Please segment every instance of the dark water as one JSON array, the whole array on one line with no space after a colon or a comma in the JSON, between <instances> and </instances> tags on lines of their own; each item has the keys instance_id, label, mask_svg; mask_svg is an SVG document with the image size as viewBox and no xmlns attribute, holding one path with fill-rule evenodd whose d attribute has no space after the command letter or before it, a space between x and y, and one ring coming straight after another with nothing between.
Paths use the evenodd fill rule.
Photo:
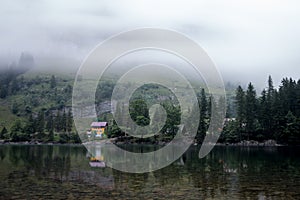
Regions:
<instances>
[{"instance_id":1,"label":"dark water","mask_svg":"<svg viewBox=\"0 0 300 200\"><path fill-rule=\"evenodd\" d=\"M187 199L300 199L300 149L296 147L249 148L235 147L216 147L206 158L198 159L198 149L193 146L182 158L166 168L151 173L141 174L130 174L117 171L110 168L94 168L90 167L86 149L81 146L35 146L5 145L0 147L0 199L7 199Z\"/></svg>"}]
</instances>

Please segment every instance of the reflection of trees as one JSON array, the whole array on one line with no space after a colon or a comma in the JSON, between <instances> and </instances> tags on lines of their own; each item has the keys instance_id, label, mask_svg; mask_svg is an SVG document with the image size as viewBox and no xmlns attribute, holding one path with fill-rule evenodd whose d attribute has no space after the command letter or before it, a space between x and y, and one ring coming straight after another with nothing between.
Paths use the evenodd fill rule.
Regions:
<instances>
[{"instance_id":1,"label":"reflection of trees","mask_svg":"<svg viewBox=\"0 0 300 200\"><path fill-rule=\"evenodd\" d=\"M2 173L8 173L8 179L16 185L21 183L17 181L30 180L39 187L44 179L45 187L57 187L57 179L62 187L66 181L66 188L73 183L75 188L79 187L84 191L88 190L93 194L108 194L106 187L114 190L109 197L113 196L132 197L143 199L148 199L157 197L161 198L176 199L192 199L223 198L237 199L256 198L260 195L270 199L274 197L283 198L288 195L300 194L296 186L299 182L300 168L299 153L298 148L273 148L223 147L215 147L213 151L206 157L202 159L198 158L199 148L193 147L183 155L184 166L180 160L167 167L151 173L139 174L131 174L105 168L91 169L88 165L88 161L86 157L86 150L82 148L66 146L45 146L1 146L0 156L6 155L3 159L2 163L8 163L12 168ZM4 179L1 187L17 187L5 184ZM227 169L236 169L236 171L225 170ZM282 187L287 184L290 187ZM99 190L99 188L105 188L105 190ZM82 162L86 165L78 164Z\"/></svg>"},{"instance_id":2,"label":"reflection of trees","mask_svg":"<svg viewBox=\"0 0 300 200\"><path fill-rule=\"evenodd\" d=\"M20 156L20 147L18 146L13 145L9 150L9 158L10 162L14 165L18 165L20 160L19 158Z\"/></svg>"},{"instance_id":3,"label":"reflection of trees","mask_svg":"<svg viewBox=\"0 0 300 200\"><path fill-rule=\"evenodd\" d=\"M222 172L222 166L219 162L220 152L216 152L214 151L209 154L203 159L199 159L198 156L199 148L192 148L188 153L187 157L186 166L188 171L191 175L191 182L193 183L194 187L200 190L199 194L199 198L203 199L210 198L215 198L221 194L223 197L226 193L226 188L225 190L222 188L226 187L226 178Z\"/></svg>"},{"instance_id":4,"label":"reflection of trees","mask_svg":"<svg viewBox=\"0 0 300 200\"><path fill-rule=\"evenodd\" d=\"M88 160L86 157L86 150L84 147L68 146L49 146L45 145L23 146L15 145L17 146L6 146L1 148L5 149L1 152L8 152L8 158L10 165L20 170L16 171L7 171L9 177L14 177L17 173L25 174L40 181L45 180L47 181L52 180L57 180L61 182L70 182L77 181L88 184L93 184L102 187L109 188L113 188L113 178L111 175L110 169L102 169L102 171L95 170L91 170L88 164Z\"/></svg>"},{"instance_id":5,"label":"reflection of trees","mask_svg":"<svg viewBox=\"0 0 300 200\"><path fill-rule=\"evenodd\" d=\"M8 150L9 154L9 159L10 163L14 166L25 166L26 169L32 171L36 177L47 177L52 172L55 174L60 175L60 177L65 176L67 177L71 167L71 163L70 148L62 146L21 146L17 145L15 146L6 146L4 151ZM58 154L54 152L60 152Z\"/></svg>"},{"instance_id":6,"label":"reflection of trees","mask_svg":"<svg viewBox=\"0 0 300 200\"><path fill-rule=\"evenodd\" d=\"M200 160L196 157L197 153L196 149L194 153L190 151L186 153L192 155L187 157L186 167L191 175L194 187L201 189L202 198L212 198L217 195L234 197L240 199L245 199L251 197L256 198L260 195L264 195L267 197L271 197L274 193L278 193L278 189L282 188L282 185L292 185L295 180L295 174L300 174L300 169L294 166L300 166L299 158L297 159L297 153L291 148L280 148L240 147L215 147L213 151L206 157Z\"/></svg>"},{"instance_id":7,"label":"reflection of trees","mask_svg":"<svg viewBox=\"0 0 300 200\"><path fill-rule=\"evenodd\" d=\"M5 159L7 153L6 149L7 151L7 148L0 147L1 148L0 151L0 157L1 161Z\"/></svg>"}]
</instances>

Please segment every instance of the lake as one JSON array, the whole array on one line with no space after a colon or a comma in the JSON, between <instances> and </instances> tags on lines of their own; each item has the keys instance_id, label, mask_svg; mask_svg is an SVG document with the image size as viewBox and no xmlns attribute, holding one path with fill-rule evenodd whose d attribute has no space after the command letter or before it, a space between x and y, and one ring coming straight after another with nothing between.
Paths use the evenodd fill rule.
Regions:
<instances>
[{"instance_id":1,"label":"lake","mask_svg":"<svg viewBox=\"0 0 300 200\"><path fill-rule=\"evenodd\" d=\"M87 150L83 146L67 145L1 145L0 150L0 199L7 199L187 199L300 199L300 147L240 147L216 146L210 154L202 159L198 158L199 147L192 147L178 160L169 166L154 172L141 174L133 174L121 172L107 167L97 168L90 166Z\"/></svg>"}]
</instances>

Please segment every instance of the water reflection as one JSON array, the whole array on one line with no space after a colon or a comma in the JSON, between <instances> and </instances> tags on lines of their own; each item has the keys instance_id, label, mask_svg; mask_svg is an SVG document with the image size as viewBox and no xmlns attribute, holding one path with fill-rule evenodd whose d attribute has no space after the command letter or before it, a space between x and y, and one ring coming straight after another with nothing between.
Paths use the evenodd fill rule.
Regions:
<instances>
[{"instance_id":1,"label":"water reflection","mask_svg":"<svg viewBox=\"0 0 300 200\"><path fill-rule=\"evenodd\" d=\"M88 145L86 146L88 151L87 156L90 160L89 164L90 164L91 167L98 167L102 168L106 167L106 164L104 160L104 154L103 150L106 148L102 145Z\"/></svg>"},{"instance_id":2,"label":"water reflection","mask_svg":"<svg viewBox=\"0 0 300 200\"><path fill-rule=\"evenodd\" d=\"M284 147L263 148L217 147L206 157L202 159L198 158L199 149L193 147L180 158L170 166L154 172L142 174L132 174L120 172L107 167L90 167L90 155L83 146L48 146L44 145L34 146L5 145L0 147L0 193L2 199L39 198L91 198L95 197L99 199L147 199L151 198L160 199L180 199L233 198L237 199L254 198L298 198L300 194L300 169L299 148L295 147L290 148ZM105 162L106 158L105 151L101 146L90 150L95 152L95 159Z\"/></svg>"}]
</instances>

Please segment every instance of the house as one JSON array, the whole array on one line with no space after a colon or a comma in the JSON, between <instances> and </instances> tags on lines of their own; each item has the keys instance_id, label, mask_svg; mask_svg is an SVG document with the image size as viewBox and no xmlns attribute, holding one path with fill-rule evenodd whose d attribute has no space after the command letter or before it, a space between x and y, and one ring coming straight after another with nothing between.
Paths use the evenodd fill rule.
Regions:
<instances>
[{"instance_id":1,"label":"house","mask_svg":"<svg viewBox=\"0 0 300 200\"><path fill-rule=\"evenodd\" d=\"M95 137L99 138L103 138L105 136L106 132L106 131L108 124L107 122L92 122L90 126L91 126L91 131L90 131Z\"/></svg>"}]
</instances>

